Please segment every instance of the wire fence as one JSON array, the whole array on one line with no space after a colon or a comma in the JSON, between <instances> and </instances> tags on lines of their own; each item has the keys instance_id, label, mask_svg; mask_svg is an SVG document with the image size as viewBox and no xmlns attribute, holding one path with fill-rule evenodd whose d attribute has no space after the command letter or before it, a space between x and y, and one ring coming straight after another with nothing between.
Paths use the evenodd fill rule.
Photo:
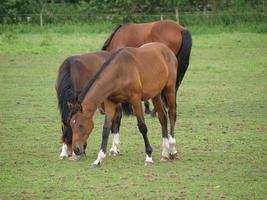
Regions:
<instances>
[{"instance_id":1,"label":"wire fence","mask_svg":"<svg viewBox=\"0 0 267 200\"><path fill-rule=\"evenodd\" d=\"M230 24L246 22L250 22L254 23L267 21L267 14L264 12L207 12L198 12L190 13L186 12L180 13L174 12L151 14L136 13L129 15L122 15L105 13L91 14L64 13L54 14L56 13L36 14L22 14L12 17L0 14L0 21L2 24L17 23L39 24L41 26L48 24L80 23L105 22L119 23L126 22L143 22L160 20L167 19L172 19L177 21L183 24L191 25L208 24L212 25L215 24Z\"/></svg>"}]
</instances>

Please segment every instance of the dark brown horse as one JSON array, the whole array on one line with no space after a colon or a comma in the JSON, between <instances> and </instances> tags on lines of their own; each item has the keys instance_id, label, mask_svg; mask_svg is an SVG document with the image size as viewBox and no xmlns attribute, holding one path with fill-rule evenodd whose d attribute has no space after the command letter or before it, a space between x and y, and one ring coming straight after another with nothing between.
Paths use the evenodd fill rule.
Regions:
<instances>
[{"instance_id":1,"label":"dark brown horse","mask_svg":"<svg viewBox=\"0 0 267 200\"><path fill-rule=\"evenodd\" d=\"M113 32L106 41L101 49L112 52L122 47L139 47L145 43L154 42L159 42L163 43L171 49L176 56L178 60L179 65L178 72L178 77L176 81L176 93L182 81L188 67L189 63L190 54L192 45L192 41L190 32L180 25L175 22L171 20L164 20L150 23L136 24L126 24L117 26ZM126 103L123 104L123 109L126 114L132 114L132 110L130 105ZM145 105L146 109L146 113L149 113L149 106L148 101Z\"/></svg>"},{"instance_id":2,"label":"dark brown horse","mask_svg":"<svg viewBox=\"0 0 267 200\"><path fill-rule=\"evenodd\" d=\"M162 127L163 147L162 158L167 159L175 157L177 153L175 146L174 131L174 127L176 119L176 108L175 104L176 98L175 91L175 87L177 72L177 59L171 50L165 45L161 43L150 43L137 48L133 48L129 47L120 49L112 54L109 58L101 67L101 68L89 82L79 96L78 101L74 106L76 113L72 115L70 123L73 132L72 145L75 155L79 155L85 153L84 144L86 144L87 140L93 129L93 116L98 106L104 101L105 115L105 119L102 136L102 141L99 154L93 165L100 165L105 156L110 129L115 116L119 108L119 104L123 102L130 102L133 106L137 119L138 127L143 137L145 145L146 158L145 163L152 163L152 150L147 135L147 128L144 119L141 101L151 99L158 112L159 120ZM161 99L162 93L167 101L167 105L170 123L170 130L171 138L168 137L167 122L167 117Z\"/></svg>"},{"instance_id":3,"label":"dark brown horse","mask_svg":"<svg viewBox=\"0 0 267 200\"><path fill-rule=\"evenodd\" d=\"M71 105L76 103L78 96L91 78L92 78L99 69L104 62L110 55L110 53L105 51L100 51L98 52L90 53L82 55L69 57L66 59L60 67L58 73L58 77L56 83L56 88L58 103L59 110L61 115L62 127L62 137L61 137L63 144L61 153L59 158L63 159L69 156L72 152L72 146L71 148L72 140L72 131L69 123L72 110ZM120 115L113 124L112 128L113 138L113 145L111 151L116 154L118 150L119 137ZM85 144L84 144L86 149L86 142Z\"/></svg>"}]
</instances>

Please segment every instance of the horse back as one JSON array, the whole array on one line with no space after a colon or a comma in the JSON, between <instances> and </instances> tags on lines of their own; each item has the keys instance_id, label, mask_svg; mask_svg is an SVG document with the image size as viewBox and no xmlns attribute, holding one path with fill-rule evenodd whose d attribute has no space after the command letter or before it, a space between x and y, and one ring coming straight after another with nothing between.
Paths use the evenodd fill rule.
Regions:
<instances>
[{"instance_id":1,"label":"horse back","mask_svg":"<svg viewBox=\"0 0 267 200\"><path fill-rule=\"evenodd\" d=\"M116 35L115 33L107 49L108 51L113 52L118 49L124 47L139 47L144 44L147 43L147 34L148 36L154 23L150 23L136 24L132 23L130 24L126 24L122 26L121 27L121 28L117 30Z\"/></svg>"},{"instance_id":2,"label":"horse back","mask_svg":"<svg viewBox=\"0 0 267 200\"><path fill-rule=\"evenodd\" d=\"M123 82L128 84L124 86L132 90L141 91L143 100L149 99L159 94L162 89L168 85L172 85L175 87L177 67L177 60L175 56L171 50L165 45L157 42L144 45L139 48L124 48L125 50L121 52L116 63L118 63L121 65L127 65L127 67L123 66L118 67L123 71L120 76L125 78Z\"/></svg>"}]
</instances>

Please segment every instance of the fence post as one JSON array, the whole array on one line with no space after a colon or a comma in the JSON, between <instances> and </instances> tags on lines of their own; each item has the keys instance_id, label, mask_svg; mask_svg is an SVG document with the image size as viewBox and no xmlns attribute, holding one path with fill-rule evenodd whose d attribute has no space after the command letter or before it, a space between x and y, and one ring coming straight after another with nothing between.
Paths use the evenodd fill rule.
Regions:
<instances>
[{"instance_id":1,"label":"fence post","mask_svg":"<svg viewBox=\"0 0 267 200\"><path fill-rule=\"evenodd\" d=\"M175 10L175 14L177 23L179 23L179 16L178 7L176 7Z\"/></svg>"},{"instance_id":2,"label":"fence post","mask_svg":"<svg viewBox=\"0 0 267 200\"><path fill-rule=\"evenodd\" d=\"M163 16L161 14L161 21L163 21Z\"/></svg>"},{"instance_id":3,"label":"fence post","mask_svg":"<svg viewBox=\"0 0 267 200\"><path fill-rule=\"evenodd\" d=\"M40 14L40 26L43 27L43 16L41 11Z\"/></svg>"}]
</instances>

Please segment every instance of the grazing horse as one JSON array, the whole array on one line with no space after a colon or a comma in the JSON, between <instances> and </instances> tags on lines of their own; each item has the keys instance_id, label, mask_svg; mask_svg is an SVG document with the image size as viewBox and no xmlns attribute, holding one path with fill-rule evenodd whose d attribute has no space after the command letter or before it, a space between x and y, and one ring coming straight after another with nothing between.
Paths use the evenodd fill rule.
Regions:
<instances>
[{"instance_id":1,"label":"grazing horse","mask_svg":"<svg viewBox=\"0 0 267 200\"><path fill-rule=\"evenodd\" d=\"M192 40L190 32L182 26L171 20L164 20L150 23L134 24L131 23L117 26L113 32L105 42L102 48L102 50L108 51L112 52L122 47L139 47L145 43L154 42L159 42L163 43L170 48L177 57L179 66L178 71L178 77L176 81L176 93L182 81L188 67L189 63L190 54L192 45ZM125 113L129 115L133 113L130 105L126 103L123 103L122 106ZM145 112L150 114L149 107L149 103L145 101Z\"/></svg>"},{"instance_id":2,"label":"grazing horse","mask_svg":"<svg viewBox=\"0 0 267 200\"><path fill-rule=\"evenodd\" d=\"M101 66L104 62L110 55L110 53L105 51L100 51L98 52L90 53L82 55L69 57L66 59L60 67L58 73L58 77L56 83L56 88L58 103L59 110L61 115L62 127L62 135L61 139L63 144L62 147L62 151L60 155L60 159L64 159L71 155L72 151L72 130L70 126L70 116L73 111L72 105L76 103L78 95L79 95L84 87L93 76L99 70ZM112 128L113 144L111 150L111 152L115 154L118 153L119 134L120 120L120 116L118 115L113 124ZM86 148L86 143L84 143L84 148Z\"/></svg>"},{"instance_id":3,"label":"grazing horse","mask_svg":"<svg viewBox=\"0 0 267 200\"><path fill-rule=\"evenodd\" d=\"M124 102L128 102L132 104L136 115L138 127L144 139L146 156L145 164L153 163L152 156L152 149L147 136L147 127L144 120L143 111L141 101L151 99L158 112L159 121L162 127L163 146L162 159L165 160L176 157L177 151L175 147L174 128L176 117L176 109L175 100L176 102L175 88L177 72L177 60L173 52L164 44L155 42L143 45L139 48L126 47L114 52L102 66L85 87L79 96L77 102L74 106L76 112L72 115L70 123L73 132L72 145L75 155L83 154L85 150L84 146L93 129L93 116L98 106L104 101L105 113L105 121L103 127L101 147L97 158L93 164L97 166L102 162L105 157L109 134L111 126L118 109L120 103ZM167 122L167 117L162 102L161 97L162 93L166 99L170 124L170 138L168 137Z\"/></svg>"}]
</instances>

